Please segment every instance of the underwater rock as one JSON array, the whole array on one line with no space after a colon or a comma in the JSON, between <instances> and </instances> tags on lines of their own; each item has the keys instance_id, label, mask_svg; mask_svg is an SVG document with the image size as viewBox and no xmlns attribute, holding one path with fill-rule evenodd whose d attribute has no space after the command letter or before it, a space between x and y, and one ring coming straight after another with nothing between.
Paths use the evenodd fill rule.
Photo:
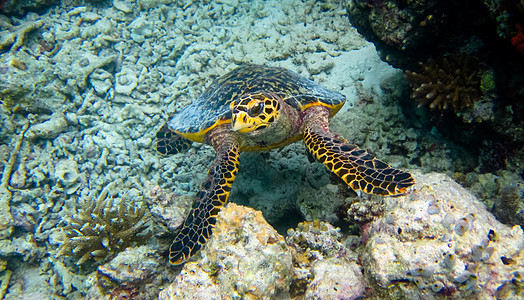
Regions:
<instances>
[{"instance_id":1,"label":"underwater rock","mask_svg":"<svg viewBox=\"0 0 524 300\"><path fill-rule=\"evenodd\" d=\"M348 217L355 222L360 223L366 223L371 221L382 214L384 209L383 204L381 198L375 199L362 199L358 201L353 202L347 212Z\"/></svg>"},{"instance_id":2,"label":"underwater rock","mask_svg":"<svg viewBox=\"0 0 524 300\"><path fill-rule=\"evenodd\" d=\"M337 258L332 258L316 262L313 266L311 273L314 274L314 278L308 287L305 293L305 299L342 299L346 300L361 299L366 296L366 292L367 284L362 273L361 267L354 261L351 262L345 259Z\"/></svg>"},{"instance_id":3,"label":"underwater rock","mask_svg":"<svg viewBox=\"0 0 524 300\"><path fill-rule=\"evenodd\" d=\"M27 58L28 54L24 51L20 51L15 54L17 55L7 54L0 56L0 66L9 61L16 61L17 59L8 57L19 57L27 68L24 72L11 65L0 72L0 97L6 109L13 113L28 114L26 113L39 114L49 114L56 112L63 111L62 105L67 102L67 97L61 92L68 89L54 76L49 68L48 64L41 61L35 61L34 58Z\"/></svg>"},{"instance_id":4,"label":"underwater rock","mask_svg":"<svg viewBox=\"0 0 524 300\"><path fill-rule=\"evenodd\" d=\"M0 50L2 50L10 47L11 51L14 52L18 50L23 44L25 36L31 31L39 28L43 26L44 22L41 20L36 20L38 21L28 22L17 26L13 26L9 28L8 32L4 32L0 37Z\"/></svg>"},{"instance_id":5,"label":"underwater rock","mask_svg":"<svg viewBox=\"0 0 524 300\"><path fill-rule=\"evenodd\" d=\"M170 285L159 294L159 300L191 299L206 299L215 300L226 298L222 296L220 285L216 284L213 277L203 269L198 264L189 262L184 265L184 269L179 274L175 283Z\"/></svg>"},{"instance_id":6,"label":"underwater rock","mask_svg":"<svg viewBox=\"0 0 524 300\"><path fill-rule=\"evenodd\" d=\"M341 242L342 234L339 228L335 228L331 224L316 220L312 222L300 222L296 229L289 229L286 239L287 245L292 249L293 263L295 271L291 288L291 297L298 297L303 296L307 299L354 299L364 296L365 290L368 285L357 262L358 255L349 249Z\"/></svg>"},{"instance_id":7,"label":"underwater rock","mask_svg":"<svg viewBox=\"0 0 524 300\"><path fill-rule=\"evenodd\" d=\"M339 228L337 228L326 222L322 222L318 220L315 220L311 222L308 221L299 223L295 229L289 229L287 233L286 242L288 246L293 247L299 252L307 249L319 252L313 256L317 259L326 257L330 258L344 256L346 252L346 249L340 241L342 235Z\"/></svg>"},{"instance_id":8,"label":"underwater rock","mask_svg":"<svg viewBox=\"0 0 524 300\"><path fill-rule=\"evenodd\" d=\"M131 39L138 43L141 43L145 41L145 38L151 36L153 33L153 24L145 19L143 16L136 18L133 22L128 25L129 28L131 28Z\"/></svg>"},{"instance_id":9,"label":"underwater rock","mask_svg":"<svg viewBox=\"0 0 524 300\"><path fill-rule=\"evenodd\" d=\"M13 144L12 149L8 150L10 152L8 156L6 152L5 158L7 158L4 163L2 175L0 178L0 239L4 239L11 235L13 228L13 218L10 212L10 202L12 199L13 194L9 188L10 177L12 172L13 171L22 145L24 132L27 131L29 123L25 123L21 131L11 144ZM4 148L5 151L10 148Z\"/></svg>"},{"instance_id":10,"label":"underwater rock","mask_svg":"<svg viewBox=\"0 0 524 300\"><path fill-rule=\"evenodd\" d=\"M498 220L505 224L510 225L517 225L524 226L524 213L521 208L524 203L523 193L524 187L520 187L516 184L512 185L505 186L500 189L499 196L496 200L491 210L492 213L496 216Z\"/></svg>"},{"instance_id":11,"label":"underwater rock","mask_svg":"<svg viewBox=\"0 0 524 300\"><path fill-rule=\"evenodd\" d=\"M57 3L60 1L54 0L5 0L1 2L0 13L8 15L13 15L22 16L28 12L32 11L36 12Z\"/></svg>"},{"instance_id":12,"label":"underwater rock","mask_svg":"<svg viewBox=\"0 0 524 300\"><path fill-rule=\"evenodd\" d=\"M32 261L38 259L45 251L37 246L33 234L25 234L27 235L16 238L12 238L11 240L0 240L0 256L4 257L13 256L18 256L22 257L23 261Z\"/></svg>"},{"instance_id":13,"label":"underwater rock","mask_svg":"<svg viewBox=\"0 0 524 300\"><path fill-rule=\"evenodd\" d=\"M113 3L113 7L125 13L127 13L132 12L132 8L131 3L127 2L129 1L114 0Z\"/></svg>"},{"instance_id":14,"label":"underwater rock","mask_svg":"<svg viewBox=\"0 0 524 300\"><path fill-rule=\"evenodd\" d=\"M337 215L337 211L344 205L343 201L344 201L343 197L340 197L338 187L338 185L328 184L317 189L306 186L301 186L299 189L297 198L297 205L305 220L311 221L317 219L329 222L333 224L340 221Z\"/></svg>"},{"instance_id":15,"label":"underwater rock","mask_svg":"<svg viewBox=\"0 0 524 300\"><path fill-rule=\"evenodd\" d=\"M103 94L107 93L108 90L113 86L112 82L112 78L113 76L108 72L102 69L97 69L89 76L91 85L93 85L94 88L97 93L102 95Z\"/></svg>"},{"instance_id":16,"label":"underwater rock","mask_svg":"<svg viewBox=\"0 0 524 300\"><path fill-rule=\"evenodd\" d=\"M518 298L522 296L519 291L523 283L524 256L524 234L520 225L511 228L500 223L487 211L485 206L470 193L446 175L434 173L422 174L414 172L417 183L414 191L407 195L393 198L384 198L385 207L383 216L367 224L364 228L365 244L362 254L362 265L367 276L382 295L390 297L424 298L428 297L449 296L456 298Z\"/></svg>"},{"instance_id":17,"label":"underwater rock","mask_svg":"<svg viewBox=\"0 0 524 300\"><path fill-rule=\"evenodd\" d=\"M18 166L16 170L11 174L11 179L10 177L9 185L14 188L19 189L26 187L27 179L27 171L25 167L25 161L23 160Z\"/></svg>"},{"instance_id":18,"label":"underwater rock","mask_svg":"<svg viewBox=\"0 0 524 300\"><path fill-rule=\"evenodd\" d=\"M245 153L241 154L240 172L231 193L230 201L262 211L265 219L271 224L282 224L277 230L283 232L298 222L293 218L299 219L301 212L307 220L319 219L334 222L338 220L336 216L332 214L331 210L336 209L339 202L337 198L333 197L333 191L331 186L323 187L329 184L329 177L322 164L310 162L304 152L303 145L295 143L277 151ZM314 197L319 194L323 196Z\"/></svg>"},{"instance_id":19,"label":"underwater rock","mask_svg":"<svg viewBox=\"0 0 524 300\"><path fill-rule=\"evenodd\" d=\"M332 57L326 53L313 53L310 57L306 62L307 66L307 68L310 74L315 75L325 71L331 69L334 65L335 64Z\"/></svg>"},{"instance_id":20,"label":"underwater rock","mask_svg":"<svg viewBox=\"0 0 524 300\"><path fill-rule=\"evenodd\" d=\"M133 90L137 87L138 83L138 79L136 74L132 69L128 68L123 68L122 71L116 74L116 84L115 89L117 93L125 94L126 95L130 95Z\"/></svg>"},{"instance_id":21,"label":"underwater rock","mask_svg":"<svg viewBox=\"0 0 524 300\"><path fill-rule=\"evenodd\" d=\"M191 261L185 264L181 273L170 287L160 293L159 299L178 299L205 296L209 299L225 299L234 298L257 299L265 299L288 293L293 271L291 253L284 240L264 219L261 212L229 202L218 214L216 225L211 238L196 257L199 261Z\"/></svg>"},{"instance_id":22,"label":"underwater rock","mask_svg":"<svg viewBox=\"0 0 524 300\"><path fill-rule=\"evenodd\" d=\"M78 169L78 165L77 165L76 161L67 159L68 160L61 160L55 167L55 171L54 173L55 179L60 185L64 187L66 194L70 195L74 193L80 186L79 178L80 176Z\"/></svg>"},{"instance_id":23,"label":"underwater rock","mask_svg":"<svg viewBox=\"0 0 524 300\"><path fill-rule=\"evenodd\" d=\"M0 299L4 299L4 296L6 292L12 273L12 271L11 270L7 270L1 274L0 277Z\"/></svg>"},{"instance_id":24,"label":"underwater rock","mask_svg":"<svg viewBox=\"0 0 524 300\"><path fill-rule=\"evenodd\" d=\"M37 124L30 127L27 131L24 136L29 139L53 139L66 130L68 126L68 123L64 115L60 113L53 115L50 119L42 123Z\"/></svg>"},{"instance_id":25,"label":"underwater rock","mask_svg":"<svg viewBox=\"0 0 524 300\"><path fill-rule=\"evenodd\" d=\"M154 186L148 181L145 188L146 190L146 201L154 220L153 224L156 236L160 236L170 231L174 232L182 225L185 219L193 201L194 201L194 197L183 195L179 195L175 193L164 190L158 185Z\"/></svg>"},{"instance_id":26,"label":"underwater rock","mask_svg":"<svg viewBox=\"0 0 524 300\"><path fill-rule=\"evenodd\" d=\"M68 269L62 261L55 260L51 258L49 259L52 263L53 276L51 280L55 282L56 285L61 284L63 288L63 294L66 295L70 293L75 289L81 289L84 285L82 281L86 279L82 275L78 275L73 273L70 269ZM55 281L61 282L59 283Z\"/></svg>"},{"instance_id":27,"label":"underwater rock","mask_svg":"<svg viewBox=\"0 0 524 300\"><path fill-rule=\"evenodd\" d=\"M49 62L56 64L55 74L62 80L66 82L66 85L70 88L74 88L77 86L82 89L87 86L87 77L96 70L116 61L117 55L110 51L101 51L95 56L91 51L81 48L77 45L78 41L75 42L64 43L58 52L54 57L49 58Z\"/></svg>"},{"instance_id":28,"label":"underwater rock","mask_svg":"<svg viewBox=\"0 0 524 300\"><path fill-rule=\"evenodd\" d=\"M159 265L162 263L159 256L156 251L146 246L140 246L126 249L109 262L98 267L98 271L102 274L109 277L120 285L135 285L143 283L151 276L159 271Z\"/></svg>"}]
</instances>

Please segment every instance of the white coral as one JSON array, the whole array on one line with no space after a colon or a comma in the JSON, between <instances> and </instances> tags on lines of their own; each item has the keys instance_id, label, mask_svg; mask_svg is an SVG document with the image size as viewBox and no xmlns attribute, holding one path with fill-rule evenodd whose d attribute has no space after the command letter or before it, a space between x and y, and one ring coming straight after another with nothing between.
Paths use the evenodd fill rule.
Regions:
<instances>
[{"instance_id":1,"label":"white coral","mask_svg":"<svg viewBox=\"0 0 524 300\"><path fill-rule=\"evenodd\" d=\"M117 93L125 94L126 95L130 95L135 88L137 87L138 83L138 79L136 74L132 69L128 68L122 68L121 72L117 73L116 76L116 85L115 89Z\"/></svg>"}]
</instances>

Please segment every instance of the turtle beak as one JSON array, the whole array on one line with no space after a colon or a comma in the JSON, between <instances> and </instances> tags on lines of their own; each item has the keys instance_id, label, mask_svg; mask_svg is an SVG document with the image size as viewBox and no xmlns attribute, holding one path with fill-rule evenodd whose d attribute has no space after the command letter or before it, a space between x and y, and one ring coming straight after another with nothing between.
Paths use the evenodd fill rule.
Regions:
<instances>
[{"instance_id":1,"label":"turtle beak","mask_svg":"<svg viewBox=\"0 0 524 300\"><path fill-rule=\"evenodd\" d=\"M238 120L237 116L233 116L231 124L231 129L236 132L244 133L252 131L252 124L244 122Z\"/></svg>"}]
</instances>

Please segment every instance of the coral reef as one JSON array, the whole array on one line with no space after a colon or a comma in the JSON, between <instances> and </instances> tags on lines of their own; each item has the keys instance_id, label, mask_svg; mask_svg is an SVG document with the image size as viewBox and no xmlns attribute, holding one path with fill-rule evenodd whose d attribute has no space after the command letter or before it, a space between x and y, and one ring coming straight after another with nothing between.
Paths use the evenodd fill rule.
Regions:
<instances>
[{"instance_id":1,"label":"coral reef","mask_svg":"<svg viewBox=\"0 0 524 300\"><path fill-rule=\"evenodd\" d=\"M44 22L41 20L37 20L31 22L25 23L21 25L15 26L10 26L8 32L4 32L0 37L0 50L9 49L14 52L16 51L23 45L25 36L30 32L39 28L43 26Z\"/></svg>"},{"instance_id":2,"label":"coral reef","mask_svg":"<svg viewBox=\"0 0 524 300\"><path fill-rule=\"evenodd\" d=\"M414 299L450 296L457 298L517 298L522 297L524 241L524 232L520 226L509 227L498 222L472 194L443 174L419 174L415 173L416 185L414 191L408 195L394 198L385 198L385 215L366 225L363 235L367 237L365 245L362 250L362 265L368 278L371 279L379 295L388 298L403 298Z\"/></svg>"},{"instance_id":3,"label":"coral reef","mask_svg":"<svg viewBox=\"0 0 524 300\"><path fill-rule=\"evenodd\" d=\"M289 229L286 242L292 250L294 270L293 280L290 291L291 297L305 297L305 299L356 299L365 295L365 290L368 285L363 277L361 268L357 263L357 254L348 250L341 241L342 235L339 228L334 228L331 224L316 220L312 222L300 222L296 229Z\"/></svg>"},{"instance_id":4,"label":"coral reef","mask_svg":"<svg viewBox=\"0 0 524 300\"><path fill-rule=\"evenodd\" d=\"M21 18L0 15L0 108L0 168L4 169L0 194L0 234L5 270L0 271L0 293L5 292L5 299L39 299L99 299L105 297L97 286L107 279L113 297L141 298L144 294L135 290L142 277L146 289L167 290L166 281L186 283L173 287L195 297L219 298L228 291L236 297L252 283L262 299L277 294L261 285L280 281L292 282L291 291L306 297L332 299L336 289L346 291L355 286L355 295L366 296L359 287L375 288L365 283L356 255L342 246L349 244L326 224L332 234L301 233L300 249L320 259L293 254L295 247L276 242L258 245L253 255L241 253L247 235L251 244L256 233L242 229L258 219L230 227L224 243L218 242L210 251L228 256L223 262L220 256L208 264L188 263L177 278L180 269L164 265L152 251L157 246L151 238L146 248L136 247L110 254L100 267L106 276L89 264L95 257L90 258L79 267L73 264L83 256L72 255L71 244L59 247L71 258L56 257L56 246L68 239L61 225L73 230L71 212L82 211L86 225L96 223L86 212L94 200L87 200L112 182L119 182L110 192L127 193L112 200L117 206L145 196L154 218L158 236L175 229L182 221L191 198L205 176L205 170L215 154L209 147L194 144L186 154L167 157L155 155L152 143L157 127L194 99L212 79L243 63L251 62L289 68L347 96L348 102L333 121L333 129L400 168L419 166L424 170L455 171L475 169L451 151L451 143L429 127L408 123L398 100L404 99L405 79L400 71L381 61L374 44L367 42L350 24L342 2L239 0L192 2L161 0L80 1L64 0L51 10L28 14ZM309 163L300 144L277 151L243 155L242 169L230 199L257 208L282 232L296 225L301 215L332 222L342 216L333 216L334 200L341 202L322 165ZM425 40L435 52L449 46L448 39L439 39L441 15L433 13L428 20L427 1L415 1L422 6L420 19L400 5L382 6L373 19L388 21L374 26L402 49L402 57L425 61L407 53L418 37ZM257 269L243 266L262 257L268 261L280 259L287 272L270 270L264 262ZM495 199L499 187L487 173L481 185L472 187ZM517 89L504 89L499 71L495 69L496 93L505 90L511 97ZM508 123L522 115L517 102L507 109ZM265 279L258 281L241 279L236 267ZM489 76L484 76L483 93L493 87ZM386 1L359 1L380 7ZM115 287L115 282L132 285L131 289ZM385 85L379 82L386 76L396 79ZM0 1L0 3L21 4L29 1ZM26 135L22 132L28 122L32 131ZM462 226L457 228L467 239L468 231ZM290 255L297 264L289 270ZM408 15L408 19L395 19L394 15ZM85 202L89 205L79 209L72 208ZM352 248L360 244L352 236ZM435 30L429 35L413 33ZM431 219L439 209L433 205ZM501 58L505 55L490 55L490 59ZM500 126L508 133L511 126ZM479 114L488 107L481 105ZM523 86L515 79L515 87ZM234 279L240 283L232 288ZM476 28L468 23L464 28Z\"/></svg>"},{"instance_id":5,"label":"coral reef","mask_svg":"<svg viewBox=\"0 0 524 300\"><path fill-rule=\"evenodd\" d=\"M352 24L360 30L368 39L380 41L391 47L398 49L411 49L427 42L423 37L429 32L441 27L441 22L451 16L443 14L443 6L433 5L431 0L409 1L383 1L356 0L352 1L347 1L347 8Z\"/></svg>"},{"instance_id":6,"label":"coral reef","mask_svg":"<svg viewBox=\"0 0 524 300\"><path fill-rule=\"evenodd\" d=\"M511 39L511 43L519 53L524 55L524 34L522 30L522 26L519 24L517 24L515 25L516 33Z\"/></svg>"},{"instance_id":7,"label":"coral reef","mask_svg":"<svg viewBox=\"0 0 524 300\"><path fill-rule=\"evenodd\" d=\"M340 256L340 253L344 253L343 246L340 242L342 235L339 228L335 228L331 224L317 220L311 222L307 221L299 223L296 229L289 229L287 233L286 242L289 246L294 247L297 252L303 253L307 251L311 253L311 251L316 251L316 255L307 255L313 259L321 259L325 257L336 257ZM300 260L295 262L296 263L301 264Z\"/></svg>"},{"instance_id":8,"label":"coral reef","mask_svg":"<svg viewBox=\"0 0 524 300\"><path fill-rule=\"evenodd\" d=\"M363 276L361 267L354 261L350 261L346 259L331 258L325 260L319 261L314 264L311 270L312 277L314 277L305 292L304 299L310 300L317 299L343 299L348 300L365 299L367 295L366 291L369 287Z\"/></svg>"},{"instance_id":9,"label":"coral reef","mask_svg":"<svg viewBox=\"0 0 524 300\"><path fill-rule=\"evenodd\" d=\"M10 14L14 15L21 16L25 14L29 11L37 11L41 9L45 8L57 3L59 0L2 0L0 3L0 12L4 14Z\"/></svg>"},{"instance_id":10,"label":"coral reef","mask_svg":"<svg viewBox=\"0 0 524 300\"><path fill-rule=\"evenodd\" d=\"M359 201L355 201L350 204L350 208L347 210L347 214L350 219L351 220L357 223L367 223L380 216L383 214L384 206L382 199L377 197L372 197L369 199L362 199Z\"/></svg>"},{"instance_id":11,"label":"coral reef","mask_svg":"<svg viewBox=\"0 0 524 300\"><path fill-rule=\"evenodd\" d=\"M291 253L284 240L263 218L261 212L245 207L230 203L222 209L218 215L213 235L196 257L200 259L186 263L181 272L172 285L160 293L159 299L180 299L184 298L205 299L219 299L236 298L251 299L272 298L288 292L293 272Z\"/></svg>"},{"instance_id":12,"label":"coral reef","mask_svg":"<svg viewBox=\"0 0 524 300\"><path fill-rule=\"evenodd\" d=\"M145 185L146 193L146 202L153 219L154 236L163 236L169 232L175 232L182 225L194 199L195 198L187 195L179 195L174 192L164 190L160 186L151 184L151 182L147 182Z\"/></svg>"},{"instance_id":13,"label":"coral reef","mask_svg":"<svg viewBox=\"0 0 524 300\"><path fill-rule=\"evenodd\" d=\"M140 246L138 247L130 247L119 253L115 258L103 265L98 266L97 281L97 285L100 289L100 292L111 299L153 299L158 297L159 290L157 286L162 283L167 282L172 275L165 276L160 274L172 267L164 261L160 256L158 251L148 246Z\"/></svg>"},{"instance_id":14,"label":"coral reef","mask_svg":"<svg viewBox=\"0 0 524 300\"><path fill-rule=\"evenodd\" d=\"M410 71L406 71L406 75L412 89L412 98L416 98L419 102L420 106L427 106L431 109L436 109L443 110L451 107L455 112L460 112L471 106L482 97L480 81L483 72L479 69L479 61L465 54L454 54L452 55L444 56L436 60L431 59L425 64L419 63L421 71L416 72Z\"/></svg>"},{"instance_id":15,"label":"coral reef","mask_svg":"<svg viewBox=\"0 0 524 300\"><path fill-rule=\"evenodd\" d=\"M13 140L13 146L9 155L9 157L4 166L1 178L0 179L0 239L4 239L11 235L13 229L12 224L13 220L12 216L10 212L10 208L9 204L12 199L12 193L9 188L9 184L11 180L11 173L12 173L23 141L23 137L28 127L28 122L23 127L21 132L17 138Z\"/></svg>"},{"instance_id":16,"label":"coral reef","mask_svg":"<svg viewBox=\"0 0 524 300\"><path fill-rule=\"evenodd\" d=\"M521 1L489 0L481 0L482 4L488 9L490 17L495 23L498 36L506 40L511 40L512 44L520 54L524 53L524 49L519 49L520 42L512 40L516 38L520 41L522 38L522 30L521 26L524 19L524 3Z\"/></svg>"},{"instance_id":17,"label":"coral reef","mask_svg":"<svg viewBox=\"0 0 524 300\"><path fill-rule=\"evenodd\" d=\"M104 189L100 194L97 199L92 198L82 203L80 208L75 209L70 216L64 215L68 223L62 229L65 234L65 239L57 252L56 256L67 255L74 255L77 259L76 264L81 265L89 260L93 260L98 263L108 259L126 248L135 244L142 244L148 241L151 235L149 228L147 210L143 204L138 207L134 205L127 204L122 200L118 203L114 203L112 196L107 197L107 189Z\"/></svg>"},{"instance_id":18,"label":"coral reef","mask_svg":"<svg viewBox=\"0 0 524 300\"><path fill-rule=\"evenodd\" d=\"M491 211L497 219L501 222L505 224L512 225L517 225L524 226L524 212L520 209L524 203L524 198L522 192L522 188L520 188L516 185L511 185L502 187L499 192L499 196L497 200L492 207Z\"/></svg>"}]
</instances>

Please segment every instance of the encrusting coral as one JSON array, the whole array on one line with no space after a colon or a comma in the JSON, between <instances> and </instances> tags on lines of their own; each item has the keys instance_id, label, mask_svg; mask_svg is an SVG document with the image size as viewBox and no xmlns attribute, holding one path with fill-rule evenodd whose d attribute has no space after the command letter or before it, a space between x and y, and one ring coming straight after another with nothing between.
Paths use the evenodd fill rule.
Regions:
<instances>
[{"instance_id":1,"label":"encrusting coral","mask_svg":"<svg viewBox=\"0 0 524 300\"><path fill-rule=\"evenodd\" d=\"M521 195L519 189L514 185L502 187L499 193L500 195L498 199L494 204L491 211L496 218L501 222L505 224L512 225L522 225L522 214L519 214L521 203Z\"/></svg>"},{"instance_id":2,"label":"encrusting coral","mask_svg":"<svg viewBox=\"0 0 524 300\"><path fill-rule=\"evenodd\" d=\"M298 224L296 229L290 228L287 233L286 242L288 246L292 249L292 255L295 272L290 289L292 297L303 296L307 291L308 287L315 278L314 272L312 272L315 262L324 260L328 258L339 258L345 251L343 245L339 242L342 235L339 228L334 228L330 223L319 221L318 219L311 222L306 221Z\"/></svg>"},{"instance_id":3,"label":"encrusting coral","mask_svg":"<svg viewBox=\"0 0 524 300\"><path fill-rule=\"evenodd\" d=\"M471 106L482 97L480 83L482 71L479 67L479 62L474 58L465 54L453 54L444 56L437 60L430 59L426 64L418 62L421 68L421 72L406 71L406 75L412 90L411 98L416 98L422 106L429 104L429 108L443 110L451 106L455 112L461 111Z\"/></svg>"},{"instance_id":4,"label":"encrusting coral","mask_svg":"<svg viewBox=\"0 0 524 300\"><path fill-rule=\"evenodd\" d=\"M146 212L145 205L138 207L126 204L122 199L119 203L115 203L112 196L107 197L107 189L104 189L100 194L97 199L85 200L81 208L75 209L73 214L68 218L67 223L62 229L65 233L66 239L57 252L56 256L67 255L73 255L78 258L77 265L81 265L92 258L96 262L101 262L134 244L143 244L151 237L151 233L148 222L149 216Z\"/></svg>"}]
</instances>

